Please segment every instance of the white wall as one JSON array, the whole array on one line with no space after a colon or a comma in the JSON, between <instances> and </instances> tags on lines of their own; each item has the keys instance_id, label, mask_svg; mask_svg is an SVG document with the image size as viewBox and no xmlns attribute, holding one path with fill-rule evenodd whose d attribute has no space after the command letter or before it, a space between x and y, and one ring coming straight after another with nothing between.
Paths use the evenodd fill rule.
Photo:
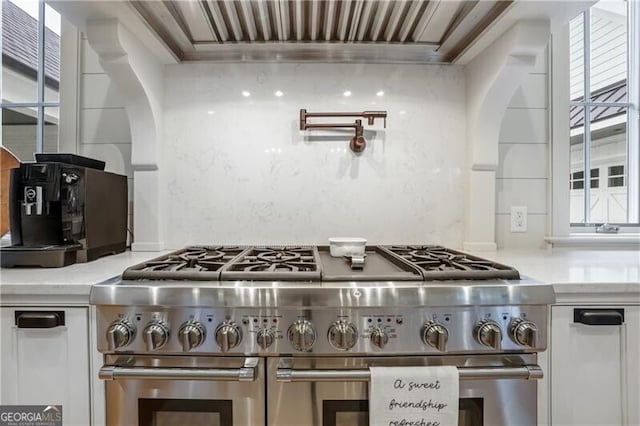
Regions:
<instances>
[{"instance_id":1,"label":"white wall","mask_svg":"<svg viewBox=\"0 0 640 426\"><path fill-rule=\"evenodd\" d=\"M335 65L331 64L184 64L166 67L165 134L161 152L167 249L194 243L323 243L329 235L364 235L373 243L408 242L437 242L459 248L462 244L464 200L464 81L461 68L452 66ZM496 173L496 239L499 247L543 247L547 220L548 138L547 65L545 53L515 96L505 114L500 137L500 164ZM83 37L81 44L80 117L80 152L106 161L111 170L129 175L132 188L130 158L131 138L123 100L100 66L97 57ZM350 133L298 132L298 110L304 106L310 111L385 109L390 113L386 131L376 124L374 132L367 130L368 147L362 156L356 157L347 149ZM511 205L526 205L529 210L527 234L512 234L509 228L509 212ZM349 99L341 95L347 88L354 93ZM273 95L275 89L285 92L281 99ZM241 95L243 89L253 92L248 99ZM386 91L382 99L374 95L379 89Z\"/></svg>"},{"instance_id":2,"label":"white wall","mask_svg":"<svg viewBox=\"0 0 640 426\"><path fill-rule=\"evenodd\" d=\"M530 73L525 83L518 89L505 113L499 139L499 164L496 173L496 241L499 248L541 248L545 246L547 219L548 151L549 147L548 100L548 53L544 52L538 58L535 68ZM510 206L528 206L528 233L510 233Z\"/></svg>"},{"instance_id":3,"label":"white wall","mask_svg":"<svg viewBox=\"0 0 640 426\"><path fill-rule=\"evenodd\" d=\"M424 66L305 64L183 64L166 67L164 129L160 169L164 189L162 207L165 220L165 242L168 249L191 243L325 243L329 236L364 236L372 243L415 242L441 243L460 248L463 236L465 128L465 89L462 69L455 66ZM389 114L387 130L376 124L374 131L366 131L368 147L360 157L347 149L351 132L299 132L298 121L300 107L311 111L340 111L386 110ZM276 89L285 92L281 98L273 96ZM251 97L242 97L243 89L251 92ZM344 90L352 91L352 97L343 97ZM375 96L382 89L385 96Z\"/></svg>"},{"instance_id":4,"label":"white wall","mask_svg":"<svg viewBox=\"0 0 640 426\"><path fill-rule=\"evenodd\" d=\"M132 228L132 202L133 174L131 166L131 137L129 123L122 96L106 74L100 65L98 56L91 48L83 34L80 44L80 72L78 110L79 133L79 154L101 160L106 162L106 170L128 176L129 199L129 227Z\"/></svg>"}]
</instances>

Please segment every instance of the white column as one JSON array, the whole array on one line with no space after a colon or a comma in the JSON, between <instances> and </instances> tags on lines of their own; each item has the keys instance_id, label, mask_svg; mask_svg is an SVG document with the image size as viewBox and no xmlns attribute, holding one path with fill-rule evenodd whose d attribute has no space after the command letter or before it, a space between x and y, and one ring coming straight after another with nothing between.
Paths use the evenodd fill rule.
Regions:
<instances>
[{"instance_id":1,"label":"white column","mask_svg":"<svg viewBox=\"0 0 640 426\"><path fill-rule=\"evenodd\" d=\"M112 81L124 95L125 105L131 128L132 144L132 166L134 173L134 198L133 202L134 218L132 251L155 251L163 249L160 198L160 175L158 154L162 131L162 104L163 82L162 71L163 67L141 42L135 37L116 19L101 20L87 21L87 38L91 46L99 56L101 65Z\"/></svg>"},{"instance_id":2,"label":"white column","mask_svg":"<svg viewBox=\"0 0 640 426\"><path fill-rule=\"evenodd\" d=\"M146 170L134 169L133 188L134 207L133 224L133 232L134 236L132 246L132 251L158 251L164 248L162 241L155 240L154 237L159 234L161 226L160 218L161 219L159 206L160 204L160 195L159 170Z\"/></svg>"},{"instance_id":3,"label":"white column","mask_svg":"<svg viewBox=\"0 0 640 426\"><path fill-rule=\"evenodd\" d=\"M498 165L498 140L502 121L507 107L513 95L535 64L537 55L544 50L549 38L549 23L546 19L538 21L518 21L489 47L468 64L465 70L467 82L467 131L468 171L466 229L464 246L466 250L496 250L495 221L495 172Z\"/></svg>"},{"instance_id":4,"label":"white column","mask_svg":"<svg viewBox=\"0 0 640 426\"><path fill-rule=\"evenodd\" d=\"M464 249L474 251L487 251L496 250L495 235L495 168L491 170L471 170L469 173L469 193L468 202L470 207L467 225L467 240L464 244ZM469 241L469 236L473 237L473 241Z\"/></svg>"}]
</instances>

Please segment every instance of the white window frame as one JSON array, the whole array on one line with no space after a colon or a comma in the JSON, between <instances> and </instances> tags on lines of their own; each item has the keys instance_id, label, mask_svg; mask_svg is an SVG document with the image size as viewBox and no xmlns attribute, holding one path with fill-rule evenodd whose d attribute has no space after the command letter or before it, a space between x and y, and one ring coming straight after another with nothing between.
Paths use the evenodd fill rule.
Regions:
<instances>
[{"instance_id":1,"label":"white window frame","mask_svg":"<svg viewBox=\"0 0 640 426\"><path fill-rule=\"evenodd\" d=\"M39 153L43 152L44 146L45 113L45 108L58 108L58 113L60 116L60 97L57 102L45 102L45 30L46 26L45 19L45 10L46 4L45 0L39 0L38 9L38 34L37 71L36 84L37 94L35 102L14 102L0 103L0 110L20 108L30 108L35 109L37 114L36 131L36 140L35 153ZM59 88L58 96L60 96L60 83ZM58 137L58 146L61 140Z\"/></svg>"},{"instance_id":2,"label":"white window frame","mask_svg":"<svg viewBox=\"0 0 640 426\"><path fill-rule=\"evenodd\" d=\"M602 241L620 241L622 245L640 243L640 228L638 224L639 206L640 200L629 195L629 218L636 222L620 227L619 235L595 234L595 225L591 224L571 226L570 221L570 191L569 187L570 169L570 143L569 114L570 103L569 58L569 23L553 34L551 42L550 91L551 104L550 115L551 144L550 154L551 174L549 203L552 214L549 222L550 236L546 238L549 243L560 245L572 245L573 236L578 237L574 242L581 245L597 244ZM640 136L640 51L640 28L636 25L631 25L632 20L640 23L640 3L632 1L629 3L628 24L628 66L630 71L627 80L629 108L627 118L627 137L629 141L637 140ZM640 154L639 144L628 143L626 175L629 194L638 195Z\"/></svg>"}]
</instances>

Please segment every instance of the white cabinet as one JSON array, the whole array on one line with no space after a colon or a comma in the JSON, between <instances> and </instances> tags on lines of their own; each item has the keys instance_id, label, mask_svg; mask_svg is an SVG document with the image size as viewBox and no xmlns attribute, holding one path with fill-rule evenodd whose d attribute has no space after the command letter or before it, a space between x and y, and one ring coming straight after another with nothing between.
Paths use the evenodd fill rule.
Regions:
<instances>
[{"instance_id":1,"label":"white cabinet","mask_svg":"<svg viewBox=\"0 0 640 426\"><path fill-rule=\"evenodd\" d=\"M551 340L550 349L551 387L550 391L551 417L551 425L556 426L574 425L578 426L593 425L601 426L616 425L640 425L639 407L640 403L640 306L553 306L551 312ZM619 325L611 325L615 320L616 312L624 313L624 321ZM585 323L609 323L610 325L585 324L580 322L582 317ZM581 316L579 310L587 311L587 317Z\"/></svg>"},{"instance_id":2,"label":"white cabinet","mask_svg":"<svg viewBox=\"0 0 640 426\"><path fill-rule=\"evenodd\" d=\"M90 426L90 373L89 350L88 308L39 307L35 308L1 307L0 312L0 404L63 405L63 425L68 426ZM64 317L64 325L54 326L57 321L61 322L62 313Z\"/></svg>"}]
</instances>

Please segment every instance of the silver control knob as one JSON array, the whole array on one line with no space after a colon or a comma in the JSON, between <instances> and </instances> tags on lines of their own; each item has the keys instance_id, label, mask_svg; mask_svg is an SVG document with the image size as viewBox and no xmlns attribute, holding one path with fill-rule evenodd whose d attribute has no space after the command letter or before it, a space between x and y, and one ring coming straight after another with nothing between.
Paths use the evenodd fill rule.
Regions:
<instances>
[{"instance_id":1,"label":"silver control knob","mask_svg":"<svg viewBox=\"0 0 640 426\"><path fill-rule=\"evenodd\" d=\"M537 326L533 322L520 318L513 318L510 323L509 328L509 336L516 344L531 347L536 347L537 341Z\"/></svg>"},{"instance_id":2,"label":"silver control knob","mask_svg":"<svg viewBox=\"0 0 640 426\"><path fill-rule=\"evenodd\" d=\"M388 334L380 327L376 327L371 330L370 334L370 338L371 344L381 349L385 347L388 342L389 338Z\"/></svg>"},{"instance_id":3,"label":"silver control knob","mask_svg":"<svg viewBox=\"0 0 640 426\"><path fill-rule=\"evenodd\" d=\"M123 319L115 321L110 325L106 333L106 337L109 350L113 351L130 344L134 339L136 332L135 326L127 319L123 317Z\"/></svg>"},{"instance_id":4,"label":"silver control knob","mask_svg":"<svg viewBox=\"0 0 640 426\"><path fill-rule=\"evenodd\" d=\"M145 327L143 332L144 340L146 347L146 351L153 351L162 348L166 344L169 339L169 328L165 322L156 320L148 323Z\"/></svg>"},{"instance_id":5,"label":"silver control knob","mask_svg":"<svg viewBox=\"0 0 640 426\"><path fill-rule=\"evenodd\" d=\"M274 332L270 329L266 328L259 330L256 336L256 341L259 347L265 350L272 345L275 337Z\"/></svg>"},{"instance_id":6,"label":"silver control knob","mask_svg":"<svg viewBox=\"0 0 640 426\"><path fill-rule=\"evenodd\" d=\"M354 325L350 322L345 320L340 320L335 322L329 327L328 334L328 339L331 346L338 350L346 351L352 348L356 345L358 337L358 331Z\"/></svg>"},{"instance_id":7,"label":"silver control knob","mask_svg":"<svg viewBox=\"0 0 640 426\"><path fill-rule=\"evenodd\" d=\"M222 352L226 352L238 346L242 339L242 333L240 329L235 322L230 321L226 321L219 324L215 331L215 335L216 341Z\"/></svg>"},{"instance_id":8,"label":"silver control knob","mask_svg":"<svg viewBox=\"0 0 640 426\"><path fill-rule=\"evenodd\" d=\"M183 323L180 328L178 334L182 347L183 352L187 352L201 345L206 340L206 328L199 322L194 320L190 320Z\"/></svg>"},{"instance_id":9,"label":"silver control knob","mask_svg":"<svg viewBox=\"0 0 640 426\"><path fill-rule=\"evenodd\" d=\"M421 332L421 336L422 340L425 344L430 346L442 352L446 352L446 347L448 340L448 331L443 325L438 323L434 321L427 321L423 326Z\"/></svg>"},{"instance_id":10,"label":"silver control knob","mask_svg":"<svg viewBox=\"0 0 640 426\"><path fill-rule=\"evenodd\" d=\"M474 329L474 336L477 342L485 346L493 348L497 351L501 351L502 331L498 323L492 320L485 319L478 322Z\"/></svg>"},{"instance_id":11,"label":"silver control knob","mask_svg":"<svg viewBox=\"0 0 640 426\"><path fill-rule=\"evenodd\" d=\"M312 324L307 320L297 320L288 328L288 338L292 346L299 351L309 351L312 347L316 340L316 332Z\"/></svg>"}]
</instances>

